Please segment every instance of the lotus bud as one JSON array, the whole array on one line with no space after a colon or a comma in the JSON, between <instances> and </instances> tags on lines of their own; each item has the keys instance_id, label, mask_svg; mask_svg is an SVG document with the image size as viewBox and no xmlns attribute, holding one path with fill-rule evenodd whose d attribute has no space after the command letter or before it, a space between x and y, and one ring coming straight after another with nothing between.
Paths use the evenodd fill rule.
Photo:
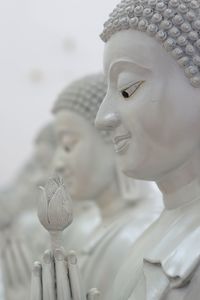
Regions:
<instances>
[{"instance_id":1,"label":"lotus bud","mask_svg":"<svg viewBox=\"0 0 200 300\"><path fill-rule=\"evenodd\" d=\"M38 206L38 216L41 223L44 227L50 233L52 241L52 248L56 248L61 246L61 232L72 223L73 218L72 211L72 200L65 187L63 180L59 175L49 179L44 187L40 187L41 193Z\"/></svg>"}]
</instances>

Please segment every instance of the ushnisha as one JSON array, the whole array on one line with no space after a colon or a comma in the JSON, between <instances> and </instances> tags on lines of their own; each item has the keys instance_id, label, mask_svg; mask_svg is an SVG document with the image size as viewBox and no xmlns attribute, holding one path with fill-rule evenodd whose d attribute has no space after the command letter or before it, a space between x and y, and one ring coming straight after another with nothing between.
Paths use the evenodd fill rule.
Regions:
<instances>
[{"instance_id":1,"label":"ushnisha","mask_svg":"<svg viewBox=\"0 0 200 300\"><path fill-rule=\"evenodd\" d=\"M100 73L96 74L89 75L77 80L66 86L58 96L56 101L51 112L55 113L63 109L68 109L78 113L88 120L94 125L94 120L96 116L96 112L101 104L103 98L105 97L107 86L104 76Z\"/></svg>"},{"instance_id":2,"label":"ushnisha","mask_svg":"<svg viewBox=\"0 0 200 300\"><path fill-rule=\"evenodd\" d=\"M101 36L103 41L107 42L114 33L123 30L132 29L144 32L153 37L162 44L166 51L170 53L184 71L186 76L194 87L200 87L200 12L200 3L195 0L126 0L122 0L110 15L109 20L104 25L104 30Z\"/></svg>"},{"instance_id":3,"label":"ushnisha","mask_svg":"<svg viewBox=\"0 0 200 300\"><path fill-rule=\"evenodd\" d=\"M106 94L107 85L104 76L100 73L90 75L86 76L73 82L69 85L59 94L57 99L54 105L52 110L53 114L63 110L67 110L72 111L82 116L82 117L90 122L93 127L94 125L94 121L99 107ZM111 142L110 137L109 131L102 131L104 130L98 132L103 136L104 141Z\"/></svg>"}]
</instances>

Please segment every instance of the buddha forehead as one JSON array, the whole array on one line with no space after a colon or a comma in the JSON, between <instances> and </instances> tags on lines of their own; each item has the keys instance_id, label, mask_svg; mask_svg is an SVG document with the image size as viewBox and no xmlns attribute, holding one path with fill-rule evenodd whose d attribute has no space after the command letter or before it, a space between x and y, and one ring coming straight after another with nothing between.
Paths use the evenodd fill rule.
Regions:
<instances>
[{"instance_id":1,"label":"buddha forehead","mask_svg":"<svg viewBox=\"0 0 200 300\"><path fill-rule=\"evenodd\" d=\"M147 36L145 33L130 29L118 32L113 35L105 45L104 54L104 70L106 75L108 76L108 73L112 71L114 73L122 71L128 71L128 69L134 70L135 72L139 72L143 70L152 71L159 67L164 67L173 66L174 62L169 55L156 40L151 37ZM135 68L132 67L135 66Z\"/></svg>"},{"instance_id":2,"label":"buddha forehead","mask_svg":"<svg viewBox=\"0 0 200 300\"><path fill-rule=\"evenodd\" d=\"M68 109L64 109L60 111L59 110L56 114L55 123L56 132L60 131L69 132L79 132L84 131L84 128L87 127L89 128L92 127L92 126L89 121L79 114L75 112Z\"/></svg>"}]
</instances>

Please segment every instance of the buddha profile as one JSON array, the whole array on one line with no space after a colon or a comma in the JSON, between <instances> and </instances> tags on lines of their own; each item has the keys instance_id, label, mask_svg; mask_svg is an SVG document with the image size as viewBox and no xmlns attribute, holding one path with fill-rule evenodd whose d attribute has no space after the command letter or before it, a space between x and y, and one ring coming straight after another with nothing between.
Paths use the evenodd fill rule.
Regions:
<instances>
[{"instance_id":1,"label":"buddha profile","mask_svg":"<svg viewBox=\"0 0 200 300\"><path fill-rule=\"evenodd\" d=\"M58 145L53 164L54 171L62 176L69 192L73 200L74 220L70 230L70 239L67 239L68 250L72 248L77 251L84 246L84 242L88 242L88 236L94 232L94 230L104 222L109 223L115 214L120 213L124 207L120 199L115 169L115 158L113 154L112 146L109 140L109 133L103 132L99 133L94 126L94 120L100 103L105 96L106 86L103 76L100 74L93 74L77 80L66 86L58 96L54 104L52 109L55 119L55 130ZM100 157L102 154L106 157L105 162L101 162Z\"/></svg>"},{"instance_id":2,"label":"buddha profile","mask_svg":"<svg viewBox=\"0 0 200 300\"><path fill-rule=\"evenodd\" d=\"M107 93L97 115L96 125L99 129L110 130L115 149L121 164L122 171L128 176L138 179L155 181L163 195L163 199L165 208L158 219L143 233L133 246L129 255L119 271L112 288L113 292L112 299L118 300L171 299L199 299L200 290L199 286L200 278L199 258L200 250L200 220L199 216L200 200L199 166L200 158L200 77L199 73L200 59L200 18L199 1L177 0L164 1L160 0L123 0L114 10L105 24L101 37L105 43L104 60L104 69L108 84Z\"/></svg>"}]
</instances>

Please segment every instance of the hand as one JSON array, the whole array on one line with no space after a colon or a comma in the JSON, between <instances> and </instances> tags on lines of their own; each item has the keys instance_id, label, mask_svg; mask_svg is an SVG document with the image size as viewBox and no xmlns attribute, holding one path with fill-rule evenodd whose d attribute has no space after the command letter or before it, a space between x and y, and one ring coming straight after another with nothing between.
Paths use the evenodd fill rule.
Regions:
<instances>
[{"instance_id":1,"label":"hand","mask_svg":"<svg viewBox=\"0 0 200 300\"><path fill-rule=\"evenodd\" d=\"M5 295L5 300L14 300L12 299L21 300L27 300L30 295L31 271L31 256L29 251L25 243L21 239L17 238L7 238L5 242L4 247L2 251L2 264L4 285Z\"/></svg>"},{"instance_id":2,"label":"hand","mask_svg":"<svg viewBox=\"0 0 200 300\"><path fill-rule=\"evenodd\" d=\"M44 254L42 259L42 263L36 261L33 268L32 276L31 293L31 300L87 300L99 300L99 292L95 289L90 290L86 296L86 294L83 287L75 253L72 251L66 256L63 248L59 248L53 252L47 249Z\"/></svg>"}]
</instances>

